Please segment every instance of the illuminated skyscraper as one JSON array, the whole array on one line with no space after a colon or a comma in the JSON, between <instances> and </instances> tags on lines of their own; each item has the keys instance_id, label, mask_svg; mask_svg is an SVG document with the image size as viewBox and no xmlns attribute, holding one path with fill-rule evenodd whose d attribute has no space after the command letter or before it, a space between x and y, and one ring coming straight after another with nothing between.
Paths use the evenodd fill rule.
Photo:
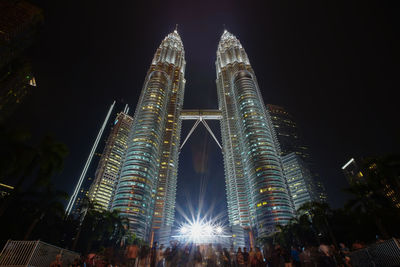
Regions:
<instances>
[{"instance_id":1,"label":"illuminated skyscraper","mask_svg":"<svg viewBox=\"0 0 400 267\"><path fill-rule=\"evenodd\" d=\"M300 208L300 206L308 202L315 201L319 200L317 192L313 178L307 164L303 161L301 157L294 152L293 152L282 157L283 168L288 185L290 194L296 211Z\"/></svg>"},{"instance_id":2,"label":"illuminated skyscraper","mask_svg":"<svg viewBox=\"0 0 400 267\"><path fill-rule=\"evenodd\" d=\"M93 180L91 177L85 177L91 164L97 148L100 140L102 136L104 130L115 105L115 100L110 107L108 111L104 121L99 131L85 163L82 171L72 194L69 200L65 211L67 216L71 215L75 217L83 215L82 214L81 206L85 198L89 196L89 190Z\"/></svg>"},{"instance_id":3,"label":"illuminated skyscraper","mask_svg":"<svg viewBox=\"0 0 400 267\"><path fill-rule=\"evenodd\" d=\"M110 207L115 185L118 179L125 155L128 139L132 125L133 118L127 114L127 106L124 111L117 114L113 127L107 139L106 144L99 162L92 185L91 185L89 193L89 199L95 202L95 206L101 209L109 209Z\"/></svg>"},{"instance_id":4,"label":"illuminated skyscraper","mask_svg":"<svg viewBox=\"0 0 400 267\"><path fill-rule=\"evenodd\" d=\"M280 157L279 146L276 141L273 127L271 123L269 114L264 104L255 75L246 53L239 40L226 30L222 36L218 45L216 65L217 75L217 87L219 103L219 107L222 113L221 125L225 171L229 221L232 228L240 227L251 230L259 237L266 236L274 231L277 224L286 224L293 216L292 206L282 168Z\"/></svg>"},{"instance_id":5,"label":"illuminated skyscraper","mask_svg":"<svg viewBox=\"0 0 400 267\"><path fill-rule=\"evenodd\" d=\"M302 168L308 168L310 171L313 179L309 181L313 184L309 190L314 190L309 194L319 196L312 200L326 202L327 196L325 188L316 169L315 165L310 156L309 149L303 142L298 130L297 125L293 117L284 107L268 104L267 108L270 114L272 123L274 127L281 151L281 156L284 157L292 153L294 153L302 159Z\"/></svg>"},{"instance_id":6,"label":"illuminated skyscraper","mask_svg":"<svg viewBox=\"0 0 400 267\"><path fill-rule=\"evenodd\" d=\"M274 126L280 146L281 151L281 155L287 155L293 152L300 156L304 161L308 162L310 158L309 154L308 147L302 143L297 126L293 118L289 112L284 108L280 106L276 105L267 104L267 108L270 114L272 123Z\"/></svg>"},{"instance_id":7,"label":"illuminated skyscraper","mask_svg":"<svg viewBox=\"0 0 400 267\"><path fill-rule=\"evenodd\" d=\"M130 227L138 237L147 240L158 240L164 243L170 236L170 230L174 220L179 145L181 122L179 117L183 102L185 81L184 74L185 69L184 48L177 30L167 35L160 45L155 54L149 70L146 76L144 84L134 116L125 159L112 204L112 209L120 211L121 215L126 216L129 220Z\"/></svg>"}]
</instances>

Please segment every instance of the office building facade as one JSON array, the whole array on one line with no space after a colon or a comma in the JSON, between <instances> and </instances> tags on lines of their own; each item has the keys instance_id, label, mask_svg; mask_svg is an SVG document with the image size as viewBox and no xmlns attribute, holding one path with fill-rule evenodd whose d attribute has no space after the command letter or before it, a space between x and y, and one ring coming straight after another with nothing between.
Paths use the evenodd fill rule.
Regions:
<instances>
[{"instance_id":1,"label":"office building facade","mask_svg":"<svg viewBox=\"0 0 400 267\"><path fill-rule=\"evenodd\" d=\"M265 107L258 85L257 80L246 53L239 40L226 30L222 36L218 45L216 65L217 75L217 87L219 107L222 113L221 126L228 207L229 222L232 227L239 225L246 231L259 237L266 236L274 232L277 224L286 224L292 217L293 211L286 183L282 169L279 152L279 147L274 137L274 130L268 112Z\"/></svg>"},{"instance_id":2,"label":"office building facade","mask_svg":"<svg viewBox=\"0 0 400 267\"><path fill-rule=\"evenodd\" d=\"M96 208L103 210L108 210L110 207L114 192L114 188L117 182L124 159L133 118L124 112L121 112L117 114L110 133L107 139L105 147L102 154L97 168L95 173L93 182L91 185L88 195L89 199L93 202Z\"/></svg>"},{"instance_id":3,"label":"office building facade","mask_svg":"<svg viewBox=\"0 0 400 267\"><path fill-rule=\"evenodd\" d=\"M289 190L293 203L295 211L296 211L304 204L308 202L315 201L319 201L319 197L316 190L312 175L307 165L300 156L293 152L282 157L282 162L285 175L288 185Z\"/></svg>"},{"instance_id":4,"label":"office building facade","mask_svg":"<svg viewBox=\"0 0 400 267\"><path fill-rule=\"evenodd\" d=\"M23 102L27 96L35 90L36 84L32 64L29 58L29 49L35 41L43 21L43 14L42 10L26 1L20 0L4 0L0 2L0 122L8 119Z\"/></svg>"},{"instance_id":5,"label":"office building facade","mask_svg":"<svg viewBox=\"0 0 400 267\"><path fill-rule=\"evenodd\" d=\"M147 240L158 240L162 242L170 238L170 232L174 219L177 172L181 122L179 117L183 102L185 80L184 76L185 68L184 48L179 33L175 30L162 41L154 56L149 70L146 76L144 84L134 116L125 159L112 203L112 210L119 210L122 215L128 218L130 227L137 237Z\"/></svg>"},{"instance_id":6,"label":"office building facade","mask_svg":"<svg viewBox=\"0 0 400 267\"><path fill-rule=\"evenodd\" d=\"M312 178L310 181L312 185L310 190L314 190L310 194L317 197L314 201L327 202L327 193L318 173L315 165L311 158L308 146L304 144L299 132L297 125L293 117L285 108L281 106L268 104L267 107L271 116L271 120L275 130L278 141L280 146L281 156L284 157L294 152L302 161L302 166L308 168Z\"/></svg>"}]
</instances>

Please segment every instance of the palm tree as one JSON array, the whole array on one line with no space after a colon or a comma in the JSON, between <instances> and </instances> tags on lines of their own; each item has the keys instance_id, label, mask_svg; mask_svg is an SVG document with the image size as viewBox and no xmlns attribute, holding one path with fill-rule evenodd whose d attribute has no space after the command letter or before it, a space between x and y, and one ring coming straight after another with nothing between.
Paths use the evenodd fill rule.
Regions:
<instances>
[{"instance_id":1,"label":"palm tree","mask_svg":"<svg viewBox=\"0 0 400 267\"><path fill-rule=\"evenodd\" d=\"M350 210L359 210L369 215L373 219L375 223L377 228L381 234L386 239L390 237L387 231L382 222L382 211L386 210L385 204L388 204L386 199L378 193L381 187L377 183L373 182L365 183L354 184L345 191L353 195L353 198L349 200L346 204L346 208Z\"/></svg>"},{"instance_id":2,"label":"palm tree","mask_svg":"<svg viewBox=\"0 0 400 267\"><path fill-rule=\"evenodd\" d=\"M74 240L72 248L74 250L80 242L80 249L88 253L94 245L98 247L115 246L120 246L124 237L129 233L129 226L127 218L121 217L118 210L110 211L99 209L95 202L85 199L83 202L81 209L84 215L81 218L81 222L78 227L77 233Z\"/></svg>"},{"instance_id":3,"label":"palm tree","mask_svg":"<svg viewBox=\"0 0 400 267\"><path fill-rule=\"evenodd\" d=\"M64 159L69 152L65 145L54 140L54 138L47 136L41 141L40 145L36 147L29 144L30 135L26 132L22 131L10 131L0 127L0 147L2 147L2 152L0 155L0 179L6 178L15 180L14 189L6 199L2 203L0 207L0 216L2 216L9 205L13 202L21 192L22 188L27 181L32 181L27 190L34 191L41 187L48 185L53 175L62 170Z\"/></svg>"},{"instance_id":4,"label":"palm tree","mask_svg":"<svg viewBox=\"0 0 400 267\"><path fill-rule=\"evenodd\" d=\"M333 215L332 214L332 210L327 203L315 202L310 202L303 204L298 210L299 214L304 215L308 215L314 227L318 229L319 231L323 232L327 232L332 242L335 246L337 246L337 242L332 230L331 226L330 226L328 218Z\"/></svg>"},{"instance_id":5,"label":"palm tree","mask_svg":"<svg viewBox=\"0 0 400 267\"><path fill-rule=\"evenodd\" d=\"M32 232L40 221L47 215L45 214L51 213L54 215L58 215L59 219L63 217L64 207L61 201L68 199L68 194L63 191L55 190L51 184L46 187L44 191L40 192L36 192L29 194L35 198L35 205L33 205L34 218L28 229L25 234L24 240L28 240Z\"/></svg>"}]
</instances>

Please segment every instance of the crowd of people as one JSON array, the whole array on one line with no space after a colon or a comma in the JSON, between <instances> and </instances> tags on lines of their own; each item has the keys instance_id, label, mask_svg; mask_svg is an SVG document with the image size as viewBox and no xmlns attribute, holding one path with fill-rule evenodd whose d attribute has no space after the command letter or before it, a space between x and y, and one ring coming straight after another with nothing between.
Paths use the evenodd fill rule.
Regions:
<instances>
[{"instance_id":1,"label":"crowd of people","mask_svg":"<svg viewBox=\"0 0 400 267\"><path fill-rule=\"evenodd\" d=\"M102 266L107 267L116 266L139 267L193 267L208 266L212 267L216 266L229 267L297 267L337 267L346 267L351 266L349 255L350 251L342 242L339 249L331 245L322 244L318 246L308 246L301 248L292 247L289 249L283 248L279 245L265 245L262 250L258 247L248 249L239 247L236 251L232 246L230 249L224 248L220 245L209 244L205 245L186 244L182 245L177 242L171 242L170 246L166 247L161 243L160 247L156 241L151 248L145 245L140 247L134 244L127 246L124 252L124 260L118 264L98 255L90 254L86 257L76 261L71 267L85 266L89 267L94 266Z\"/></svg>"}]
</instances>

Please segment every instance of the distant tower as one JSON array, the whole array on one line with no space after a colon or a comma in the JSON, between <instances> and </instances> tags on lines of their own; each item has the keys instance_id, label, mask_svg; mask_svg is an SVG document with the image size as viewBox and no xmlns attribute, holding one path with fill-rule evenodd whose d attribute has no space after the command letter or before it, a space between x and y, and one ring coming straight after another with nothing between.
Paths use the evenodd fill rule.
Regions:
<instances>
[{"instance_id":1,"label":"distant tower","mask_svg":"<svg viewBox=\"0 0 400 267\"><path fill-rule=\"evenodd\" d=\"M85 179L88 170L92 162L93 157L95 154L97 147L102 136L104 130L108 122L110 116L114 108L115 100L110 107L108 111L104 121L98 133L84 166L77 183L67 205L66 210L67 216L71 215L75 216L79 216L81 212L80 207L84 198L88 196L90 186L92 182L92 178Z\"/></svg>"},{"instance_id":2,"label":"distant tower","mask_svg":"<svg viewBox=\"0 0 400 267\"><path fill-rule=\"evenodd\" d=\"M89 199L95 202L95 206L100 209L109 209L114 191L114 188L118 180L118 179L125 155L128 139L132 125L133 118L127 114L127 106L124 111L117 114L117 115L110 133L107 139L106 144L99 162L89 193Z\"/></svg>"},{"instance_id":3,"label":"distant tower","mask_svg":"<svg viewBox=\"0 0 400 267\"><path fill-rule=\"evenodd\" d=\"M271 120L274 126L280 146L281 151L281 155L285 155L289 154L293 152L301 157L304 161L309 162L310 157L308 147L302 143L297 126L291 114L286 111L283 107L276 105L267 104L268 109L271 117Z\"/></svg>"},{"instance_id":4,"label":"distant tower","mask_svg":"<svg viewBox=\"0 0 400 267\"><path fill-rule=\"evenodd\" d=\"M282 157L282 161L285 175L288 185L290 194L296 211L299 209L302 204L313 201L319 201L319 197L317 193L316 186L313 180L313 178L308 166L302 159L301 156L297 155L297 154L293 152Z\"/></svg>"},{"instance_id":5,"label":"distant tower","mask_svg":"<svg viewBox=\"0 0 400 267\"><path fill-rule=\"evenodd\" d=\"M400 167L397 159L389 157L387 158L383 157L373 158L367 157L365 158L361 157L356 159L352 158L342 166L342 170L350 186L361 185L371 182L375 183L376 189L374 193L382 196L392 203L395 208L400 208L400 191L390 182L390 178L398 177L398 172L392 170Z\"/></svg>"},{"instance_id":6,"label":"distant tower","mask_svg":"<svg viewBox=\"0 0 400 267\"><path fill-rule=\"evenodd\" d=\"M313 178L311 181L313 185L310 189L315 191L309 193L312 195L317 195L318 197L312 200L326 202L327 196L325 188L323 184L320 179L319 175L315 168L314 164L310 156L309 149L303 142L300 136L298 128L296 123L292 115L283 107L276 105L267 104L267 107L271 116L271 121L274 126L278 141L280 145L281 152L281 156L286 156L292 153L294 153L300 157L303 162L301 166L309 168L309 169Z\"/></svg>"},{"instance_id":7,"label":"distant tower","mask_svg":"<svg viewBox=\"0 0 400 267\"><path fill-rule=\"evenodd\" d=\"M181 122L179 117L183 102L185 80L184 75L185 67L184 50L182 42L176 29L163 40L156 52L146 77L136 109L129 139L125 162L124 162L112 205L112 210L119 210L122 215L128 218L131 230L135 233L137 237L146 240L155 240L166 244L170 237L170 232L174 219L178 158Z\"/></svg>"},{"instance_id":8,"label":"distant tower","mask_svg":"<svg viewBox=\"0 0 400 267\"><path fill-rule=\"evenodd\" d=\"M18 0L2 0L0 3L0 121L8 119L12 114L21 104L30 93L35 90L36 85L36 81L33 74L32 64L28 58L29 48L34 42L43 19L43 14L42 10L26 1Z\"/></svg>"},{"instance_id":9,"label":"distant tower","mask_svg":"<svg viewBox=\"0 0 400 267\"><path fill-rule=\"evenodd\" d=\"M244 49L238 39L233 35L225 30L218 45L216 65L217 73L217 87L219 106L222 112L221 125L227 194L229 222L233 229L243 228L250 231L250 242L253 231L259 237L267 236L275 231L275 226L279 224L284 225L292 218L293 214L291 202L282 169L279 152L279 146L276 142L273 127L263 101L254 72ZM242 242L239 237L237 242Z\"/></svg>"}]
</instances>

